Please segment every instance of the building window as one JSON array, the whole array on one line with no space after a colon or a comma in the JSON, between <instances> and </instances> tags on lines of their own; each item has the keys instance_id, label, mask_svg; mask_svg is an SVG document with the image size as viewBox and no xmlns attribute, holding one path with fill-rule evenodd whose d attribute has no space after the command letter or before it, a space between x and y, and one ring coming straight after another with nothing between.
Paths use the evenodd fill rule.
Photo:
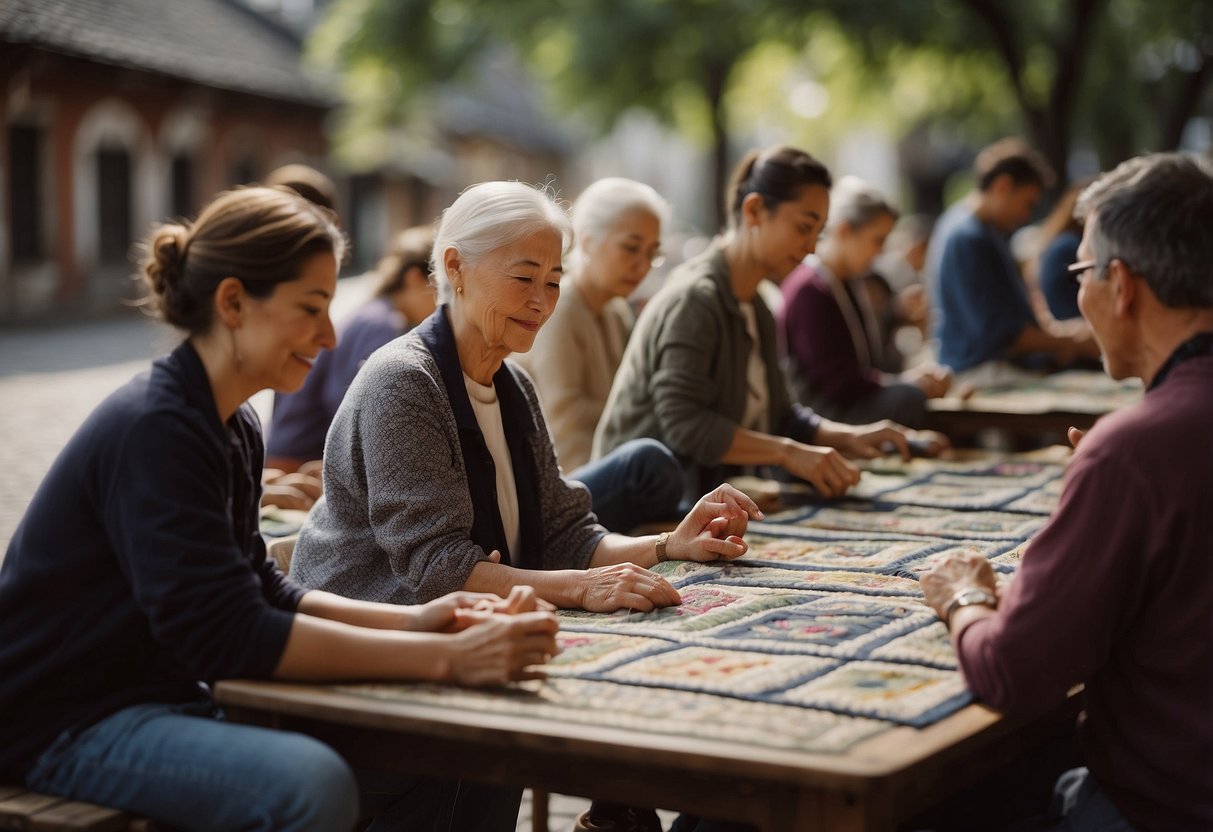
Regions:
<instances>
[{"instance_id":1,"label":"building window","mask_svg":"<svg viewBox=\"0 0 1213 832\"><path fill-rule=\"evenodd\" d=\"M12 259L16 264L42 260L43 256L41 212L43 204L39 186L41 165L41 130L37 127L14 125L8 131L10 197L8 214L11 222L12 248Z\"/></svg>"},{"instance_id":2,"label":"building window","mask_svg":"<svg viewBox=\"0 0 1213 832\"><path fill-rule=\"evenodd\" d=\"M123 148L101 148L97 152L99 243L99 255L102 263L125 263L128 259L132 237L131 211L132 207L131 164L130 154Z\"/></svg>"},{"instance_id":3,"label":"building window","mask_svg":"<svg viewBox=\"0 0 1213 832\"><path fill-rule=\"evenodd\" d=\"M194 192L194 163L191 157L182 152L173 156L171 163L171 186L170 203L173 216L179 218L191 217L196 210Z\"/></svg>"}]
</instances>

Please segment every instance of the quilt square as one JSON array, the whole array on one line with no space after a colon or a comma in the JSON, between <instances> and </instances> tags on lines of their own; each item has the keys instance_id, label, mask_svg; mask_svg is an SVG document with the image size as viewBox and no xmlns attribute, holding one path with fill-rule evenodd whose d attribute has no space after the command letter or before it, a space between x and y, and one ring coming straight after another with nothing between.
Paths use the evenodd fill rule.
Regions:
<instances>
[{"instance_id":1,"label":"quilt square","mask_svg":"<svg viewBox=\"0 0 1213 832\"><path fill-rule=\"evenodd\" d=\"M739 564L731 564L721 569L713 583L726 586L747 586L819 592L847 592L874 596L921 597L922 593L916 579L870 571L806 569L791 569L757 565L746 567Z\"/></svg>"},{"instance_id":2,"label":"quilt square","mask_svg":"<svg viewBox=\"0 0 1213 832\"><path fill-rule=\"evenodd\" d=\"M870 659L921 664L948 670L956 670L958 665L954 649L946 626L930 611L930 620L926 625L897 637L873 649L869 654Z\"/></svg>"},{"instance_id":3,"label":"quilt square","mask_svg":"<svg viewBox=\"0 0 1213 832\"><path fill-rule=\"evenodd\" d=\"M671 645L668 641L640 636L590 632L573 632L564 630L558 633L557 640L562 651L545 666L545 671L551 676L569 676L596 673L646 654L666 649Z\"/></svg>"},{"instance_id":4,"label":"quilt square","mask_svg":"<svg viewBox=\"0 0 1213 832\"><path fill-rule=\"evenodd\" d=\"M912 629L920 628L934 619L934 613L917 603L900 603L876 602L843 594L838 594L809 601L801 605L760 613L737 623L722 626L705 634L716 644L736 649L795 651L842 658L862 656L865 651Z\"/></svg>"},{"instance_id":5,"label":"quilt square","mask_svg":"<svg viewBox=\"0 0 1213 832\"><path fill-rule=\"evenodd\" d=\"M1006 540L986 543L976 542L964 542L933 549L896 564L888 572L906 577L920 578L923 573L934 567L947 558L954 555L978 554L989 559L996 568L1008 569L1012 567L1002 562L999 558L1007 553L1012 544Z\"/></svg>"},{"instance_id":6,"label":"quilt square","mask_svg":"<svg viewBox=\"0 0 1213 832\"><path fill-rule=\"evenodd\" d=\"M699 631L742 618L756 612L799 602L804 599L792 592L755 587L730 587L711 585L692 584L678 587L683 603L649 612L634 612L623 610L606 615L578 610L561 611L558 615L562 628L578 631L612 631L672 637L675 633ZM694 563L708 577L715 573L715 567Z\"/></svg>"},{"instance_id":7,"label":"quilt square","mask_svg":"<svg viewBox=\"0 0 1213 832\"><path fill-rule=\"evenodd\" d=\"M638 659L601 674L608 681L708 692L732 696L759 697L789 687L837 666L837 662L826 658L801 655L788 655L698 646L686 646Z\"/></svg>"},{"instance_id":8,"label":"quilt square","mask_svg":"<svg viewBox=\"0 0 1213 832\"><path fill-rule=\"evenodd\" d=\"M749 533L746 538L750 549L739 563L770 562L821 568L840 568L862 570L875 570L900 561L923 548L923 544L916 541L823 540L790 536L771 536Z\"/></svg>"},{"instance_id":9,"label":"quilt square","mask_svg":"<svg viewBox=\"0 0 1213 832\"><path fill-rule=\"evenodd\" d=\"M1040 516L996 511L952 511L933 507L848 504L842 507L823 507L799 523L806 527L907 535L925 535L941 537L983 539L1023 539L1038 530L1044 521Z\"/></svg>"},{"instance_id":10,"label":"quilt square","mask_svg":"<svg viewBox=\"0 0 1213 832\"><path fill-rule=\"evenodd\" d=\"M851 661L832 671L778 695L776 700L845 713L885 719L913 726L927 725L958 709L973 700L957 672L913 665L873 661Z\"/></svg>"},{"instance_id":11,"label":"quilt square","mask_svg":"<svg viewBox=\"0 0 1213 832\"><path fill-rule=\"evenodd\" d=\"M979 483L961 483L932 481L914 484L884 494L879 498L883 502L911 505L940 507L954 509L992 509L999 508L1026 493L1026 487L1018 485L1009 486L1005 485L996 486Z\"/></svg>"}]
</instances>

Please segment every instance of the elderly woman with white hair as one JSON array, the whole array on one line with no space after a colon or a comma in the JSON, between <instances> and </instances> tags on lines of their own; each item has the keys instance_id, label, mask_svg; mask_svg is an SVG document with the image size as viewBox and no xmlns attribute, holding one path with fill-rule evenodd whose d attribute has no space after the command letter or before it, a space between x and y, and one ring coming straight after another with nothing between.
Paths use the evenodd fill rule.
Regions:
<instances>
[{"instance_id":1,"label":"elderly woman with white hair","mask_svg":"<svg viewBox=\"0 0 1213 832\"><path fill-rule=\"evenodd\" d=\"M678 593L663 577L645 568L667 558L706 561L739 557L747 548L741 537L749 518L762 516L752 501L726 484L700 499L673 532L634 538L611 533L596 522L585 486L562 478L531 380L505 357L528 349L555 307L570 228L566 213L545 192L518 182L489 182L468 188L443 215L434 239L433 264L442 304L423 324L374 353L357 376L338 411L327 439L324 466L325 493L310 514L294 550L293 573L302 584L357 598L410 605L460 588L508 591L513 585L531 585L539 597L558 607L608 612L620 609L648 610L681 602Z\"/></svg>"},{"instance_id":2,"label":"elderly woman with white hair","mask_svg":"<svg viewBox=\"0 0 1213 832\"><path fill-rule=\"evenodd\" d=\"M590 462L593 438L636 317L626 301L661 257L661 232L669 214L668 204L652 187L630 179L611 177L595 181L580 194L571 210L575 244L554 313L537 336L532 350L514 358L531 376L551 432L557 458L566 476L588 486L599 522L612 531L626 531L636 525L675 517L682 494L682 469L673 454L657 440L646 438L629 441L602 458Z\"/></svg>"}]
</instances>

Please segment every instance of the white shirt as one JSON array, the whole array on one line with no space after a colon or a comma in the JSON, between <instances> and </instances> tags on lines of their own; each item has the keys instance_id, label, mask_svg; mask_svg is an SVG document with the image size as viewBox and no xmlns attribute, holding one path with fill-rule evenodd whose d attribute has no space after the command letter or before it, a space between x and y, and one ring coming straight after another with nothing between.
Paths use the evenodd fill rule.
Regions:
<instances>
[{"instance_id":1,"label":"white shirt","mask_svg":"<svg viewBox=\"0 0 1213 832\"><path fill-rule=\"evenodd\" d=\"M480 428L494 462L498 506L511 556L516 559L519 555L520 537L520 524L517 492L509 449L504 432L499 402L494 386L479 384L464 373L464 379L470 402Z\"/></svg>"}]
</instances>

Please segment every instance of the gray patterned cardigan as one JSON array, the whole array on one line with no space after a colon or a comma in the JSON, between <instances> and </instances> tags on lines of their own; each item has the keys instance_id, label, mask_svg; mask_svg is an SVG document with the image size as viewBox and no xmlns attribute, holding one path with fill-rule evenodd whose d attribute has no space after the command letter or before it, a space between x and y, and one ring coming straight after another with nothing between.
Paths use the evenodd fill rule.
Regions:
<instances>
[{"instance_id":1,"label":"gray patterned cardigan","mask_svg":"<svg viewBox=\"0 0 1213 832\"><path fill-rule=\"evenodd\" d=\"M376 351L361 369L340 406L325 442L324 495L312 510L295 547L291 575L306 586L366 600L418 604L462 588L474 566L494 548L513 566L542 569L585 568L606 530L596 523L585 486L562 478L534 390L527 374L506 361L494 377L519 495L521 552L509 552L497 507L493 463L469 402L445 305L420 326Z\"/></svg>"}]
</instances>

